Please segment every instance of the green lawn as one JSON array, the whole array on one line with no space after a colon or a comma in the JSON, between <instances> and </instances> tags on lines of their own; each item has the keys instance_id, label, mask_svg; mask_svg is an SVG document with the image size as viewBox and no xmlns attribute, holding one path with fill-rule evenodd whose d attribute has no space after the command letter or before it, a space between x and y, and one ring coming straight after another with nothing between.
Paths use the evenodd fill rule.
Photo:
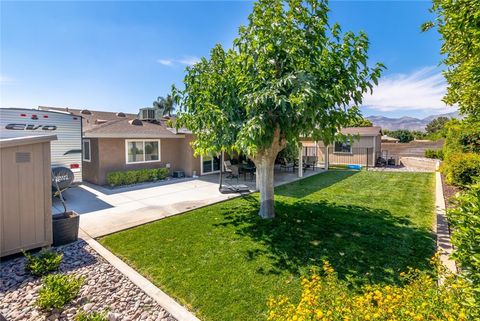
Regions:
<instances>
[{"instance_id":1,"label":"green lawn","mask_svg":"<svg viewBox=\"0 0 480 321\"><path fill-rule=\"evenodd\" d=\"M189 308L202 320L265 320L266 302L269 296L283 294L296 298L300 292L299 276L309 271L312 266L321 265L322 259L328 259L342 278L351 280L353 286L369 283L398 283L398 274L409 266L427 270L429 259L434 251L434 241L430 230L433 221L434 199L434 175L430 173L353 172L340 170L327 172L276 189L276 219L270 221L262 220L257 216L259 196L255 194L221 203L101 238L101 243L118 255L167 293Z\"/></svg>"}]
</instances>

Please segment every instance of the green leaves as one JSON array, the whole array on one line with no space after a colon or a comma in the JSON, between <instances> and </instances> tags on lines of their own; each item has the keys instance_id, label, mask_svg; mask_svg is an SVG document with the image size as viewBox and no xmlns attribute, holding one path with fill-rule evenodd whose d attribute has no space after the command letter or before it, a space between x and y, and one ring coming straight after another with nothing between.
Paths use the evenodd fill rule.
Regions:
<instances>
[{"instance_id":1,"label":"green leaves","mask_svg":"<svg viewBox=\"0 0 480 321\"><path fill-rule=\"evenodd\" d=\"M443 100L450 105L458 104L461 112L465 113L475 119L480 119L480 16L480 1L476 0L433 0L432 12L436 13L437 16L434 22L427 22L422 25L422 30L426 31L436 26L442 37L443 43L441 49L441 53L445 55L443 62L448 68L443 73L448 83L447 93Z\"/></svg>"},{"instance_id":2,"label":"green leaves","mask_svg":"<svg viewBox=\"0 0 480 321\"><path fill-rule=\"evenodd\" d=\"M342 33L340 25L329 26L327 1L273 0L261 0L255 4L247 25L239 27L239 35L233 42L233 48L227 51L220 45L215 46L208 57L188 69L184 81L186 90L174 92L183 108L176 126L188 127L196 136L194 147L197 153L207 153L228 150L243 151L250 155L267 148L272 144L275 129L280 129L280 139L284 142L297 142L300 136L307 136L317 139L332 139L339 128L348 124L359 116L358 108L349 107L360 105L364 93L372 90L373 84L377 82L384 67L381 63L370 67L367 54L369 43L366 34L349 32Z\"/></svg>"}]
</instances>

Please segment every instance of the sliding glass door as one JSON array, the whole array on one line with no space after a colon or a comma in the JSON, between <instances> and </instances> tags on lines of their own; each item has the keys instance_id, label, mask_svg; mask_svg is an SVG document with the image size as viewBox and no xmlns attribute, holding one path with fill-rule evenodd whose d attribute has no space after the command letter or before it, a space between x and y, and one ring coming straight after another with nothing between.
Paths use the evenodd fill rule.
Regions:
<instances>
[{"instance_id":1,"label":"sliding glass door","mask_svg":"<svg viewBox=\"0 0 480 321\"><path fill-rule=\"evenodd\" d=\"M219 172L220 168L220 158L217 156L212 156L208 155L206 156L202 156L201 159L202 170L201 174L203 175L205 174Z\"/></svg>"}]
</instances>

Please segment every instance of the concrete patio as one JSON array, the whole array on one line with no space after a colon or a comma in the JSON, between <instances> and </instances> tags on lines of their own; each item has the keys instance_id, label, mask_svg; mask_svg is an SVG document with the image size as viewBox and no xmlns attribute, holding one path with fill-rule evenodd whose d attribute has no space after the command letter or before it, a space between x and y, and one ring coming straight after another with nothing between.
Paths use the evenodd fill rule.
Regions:
<instances>
[{"instance_id":1,"label":"concrete patio","mask_svg":"<svg viewBox=\"0 0 480 321\"><path fill-rule=\"evenodd\" d=\"M112 189L89 184L84 184L67 190L64 194L68 210L73 210L80 214L80 235L85 238L98 237L174 215L239 196L239 193L221 194L218 189L219 185L219 174L212 174L193 179L193 178L178 179L162 182L142 184L135 186ZM291 182L300 179L297 172L281 172L277 169L275 175L275 186ZM247 185L251 191L255 191L255 178L252 179L247 175L245 180L242 174L239 179L224 178L224 185ZM64 211L59 199L54 199L52 212L56 213ZM324 171L318 168L314 171L308 170L303 173L303 177L308 177Z\"/></svg>"}]
</instances>

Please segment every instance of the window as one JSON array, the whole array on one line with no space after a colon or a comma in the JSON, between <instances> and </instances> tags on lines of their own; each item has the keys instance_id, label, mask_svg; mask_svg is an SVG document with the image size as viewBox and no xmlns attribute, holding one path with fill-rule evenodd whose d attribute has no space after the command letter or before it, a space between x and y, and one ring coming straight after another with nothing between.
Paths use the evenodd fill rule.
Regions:
<instances>
[{"instance_id":1,"label":"window","mask_svg":"<svg viewBox=\"0 0 480 321\"><path fill-rule=\"evenodd\" d=\"M352 148L350 139L346 141L342 142L337 141L334 145L334 152L337 153L352 153Z\"/></svg>"},{"instance_id":2,"label":"window","mask_svg":"<svg viewBox=\"0 0 480 321\"><path fill-rule=\"evenodd\" d=\"M84 139L83 142L83 160L86 161L90 162L91 160L91 149L90 140L86 139Z\"/></svg>"},{"instance_id":3,"label":"window","mask_svg":"<svg viewBox=\"0 0 480 321\"><path fill-rule=\"evenodd\" d=\"M132 163L155 162L160 161L160 140L126 140L126 154L127 164Z\"/></svg>"}]
</instances>

